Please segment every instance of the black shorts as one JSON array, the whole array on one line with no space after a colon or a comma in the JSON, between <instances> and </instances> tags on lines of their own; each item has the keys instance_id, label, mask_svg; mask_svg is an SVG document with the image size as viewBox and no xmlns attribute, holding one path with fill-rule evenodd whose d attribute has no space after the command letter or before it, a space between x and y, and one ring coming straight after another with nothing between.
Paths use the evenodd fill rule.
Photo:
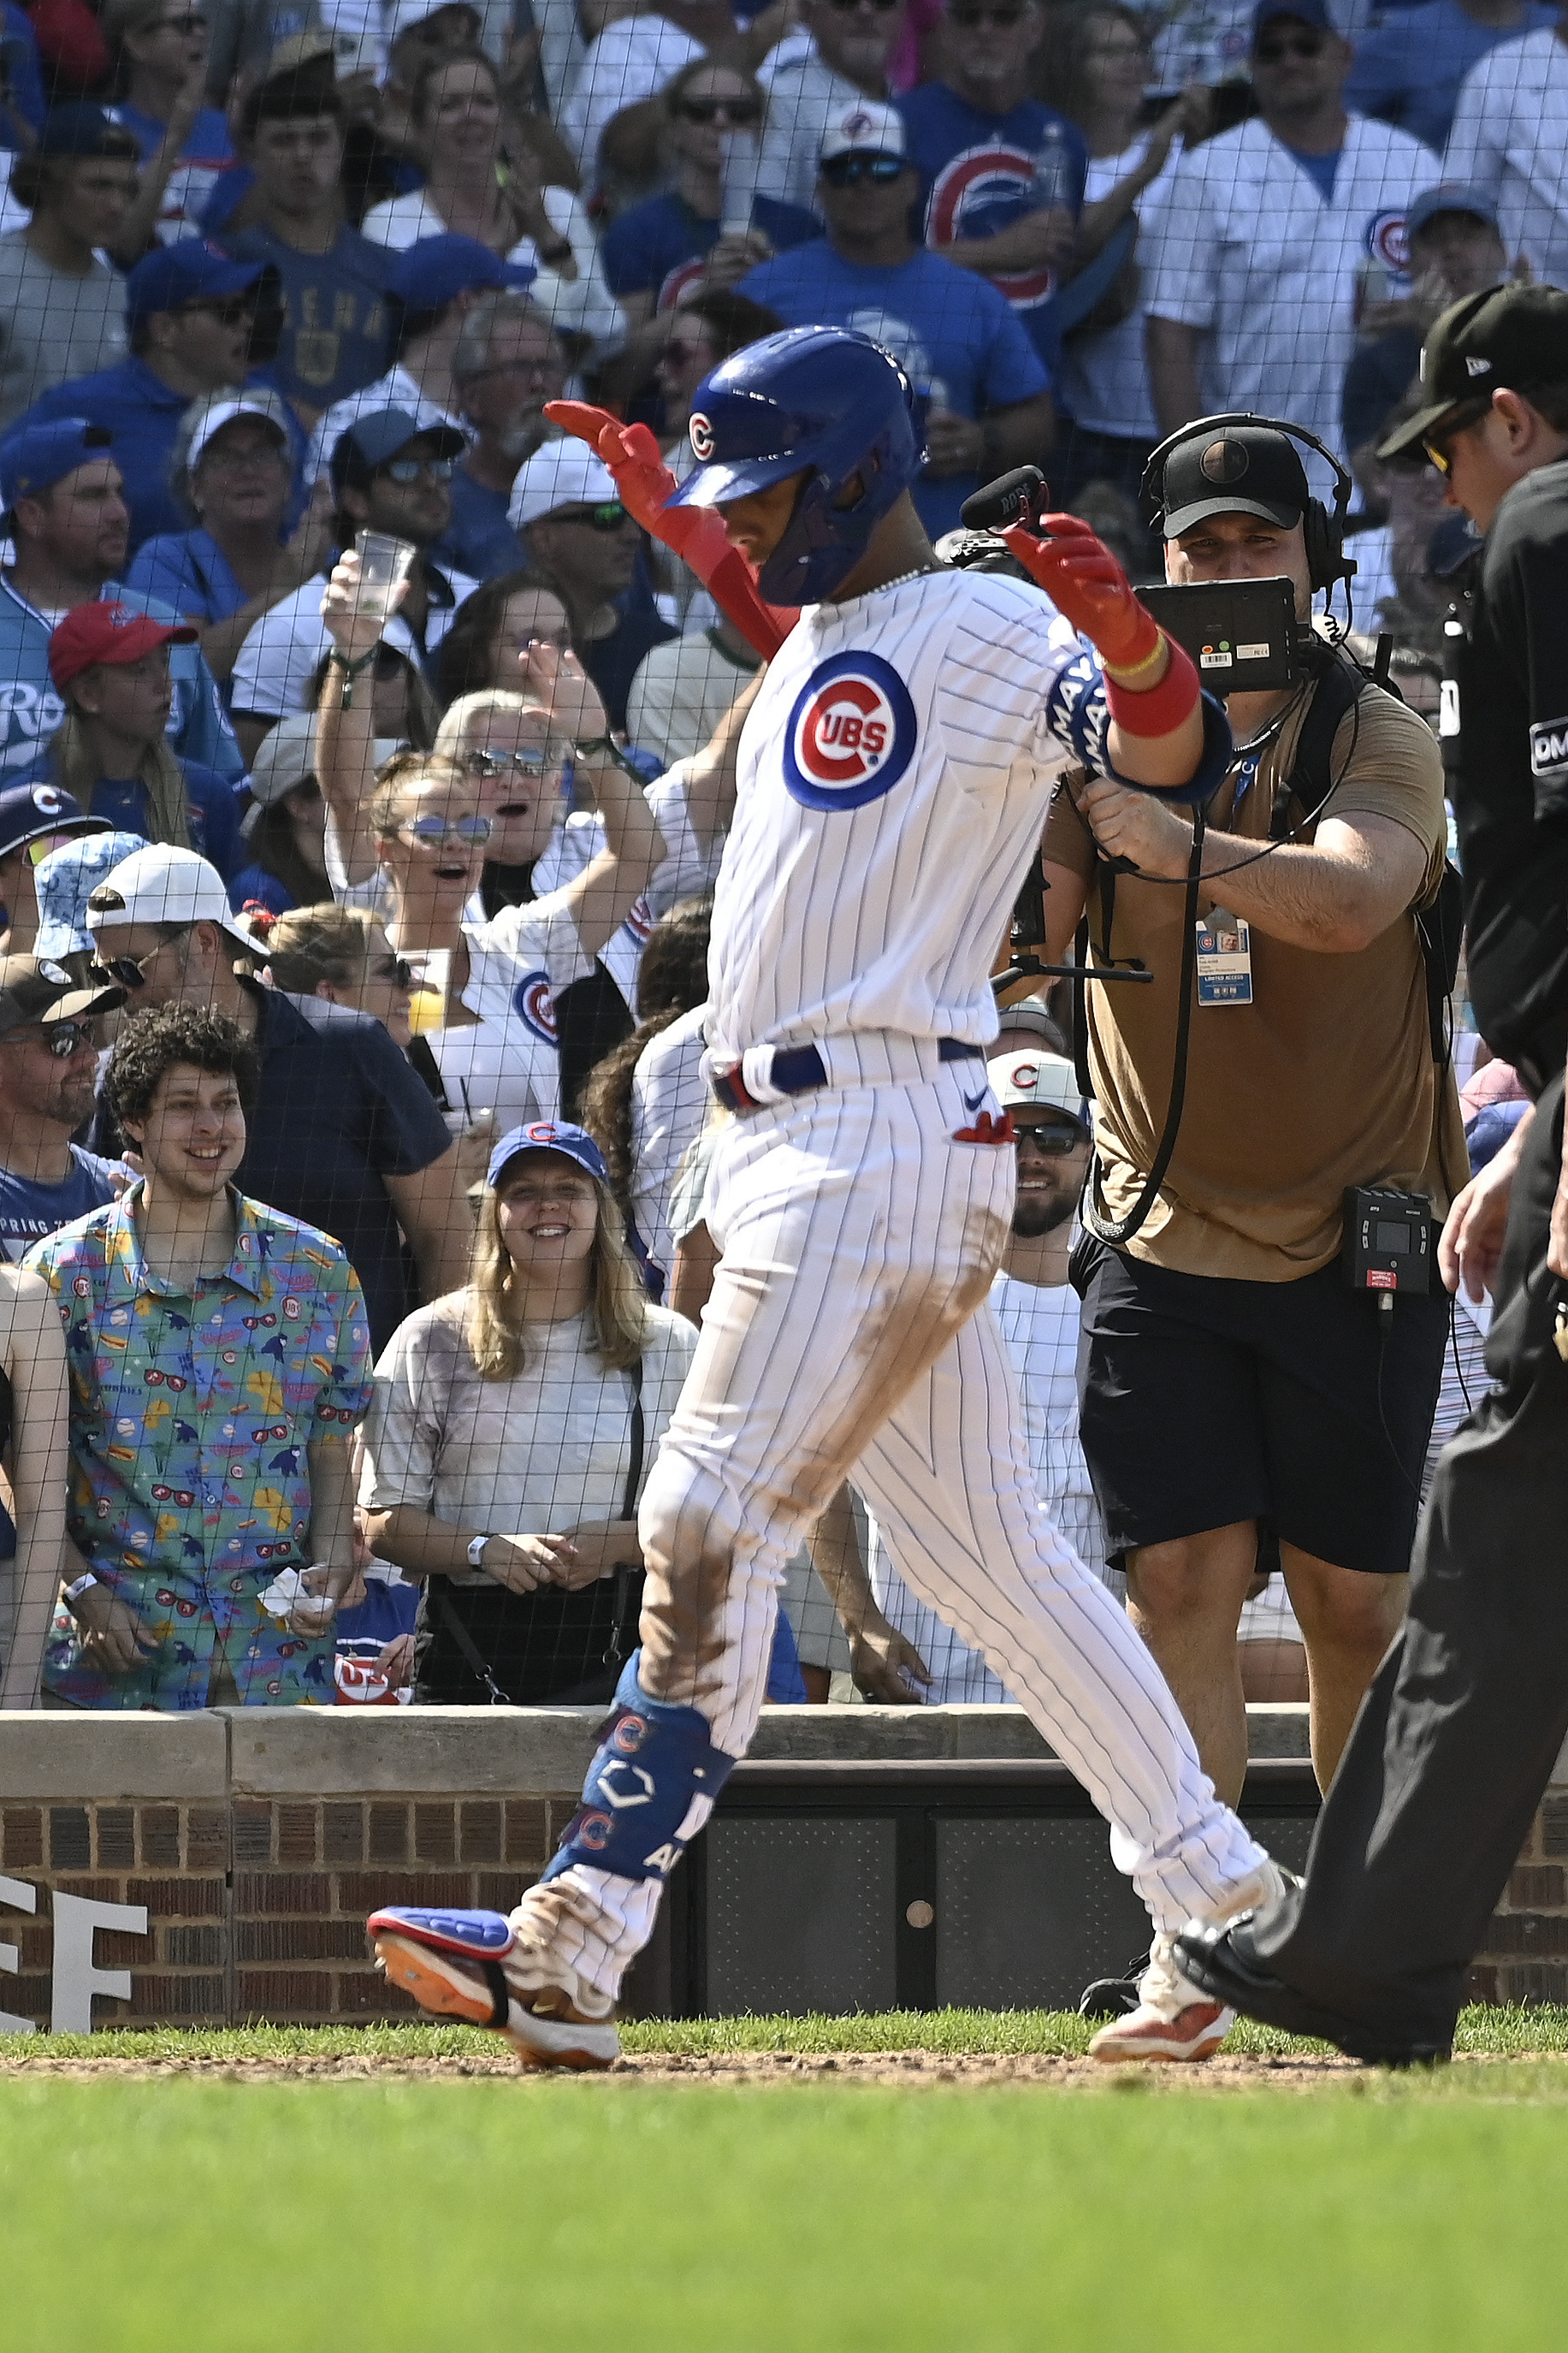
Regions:
<instances>
[{"instance_id":1,"label":"black shorts","mask_svg":"<svg viewBox=\"0 0 1568 2353\"><path fill-rule=\"evenodd\" d=\"M1311 1275L1281 1284L1196 1276L1152 1265L1084 1238L1074 1251L1073 1274L1083 1298L1079 1363L1082 1441L1113 1555L1253 1519L1288 1544L1334 1565L1375 1574L1404 1574L1409 1564L1422 1473L1448 1340L1450 1303L1443 1290L1397 1298L1389 1326L1372 1296L1350 1290L1337 1261Z\"/></svg>"}]
</instances>

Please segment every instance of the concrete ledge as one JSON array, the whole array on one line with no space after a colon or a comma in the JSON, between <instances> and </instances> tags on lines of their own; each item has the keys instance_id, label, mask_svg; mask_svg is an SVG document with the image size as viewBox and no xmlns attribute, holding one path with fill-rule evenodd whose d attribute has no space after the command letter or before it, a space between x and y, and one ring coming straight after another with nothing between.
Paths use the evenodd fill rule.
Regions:
<instances>
[{"instance_id":1,"label":"concrete ledge","mask_svg":"<svg viewBox=\"0 0 1568 2353\"><path fill-rule=\"evenodd\" d=\"M235 1795L310 1797L367 1792L454 1789L477 1794L542 1795L580 1788L605 1709L413 1708L396 1710L351 1708L228 1711L231 1786Z\"/></svg>"},{"instance_id":2,"label":"concrete ledge","mask_svg":"<svg viewBox=\"0 0 1568 2353\"><path fill-rule=\"evenodd\" d=\"M227 1725L222 1712L204 1712L180 1716L127 1713L94 1715L51 1712L0 1712L0 1797L8 1801L150 1798L223 1800L228 1795Z\"/></svg>"},{"instance_id":3,"label":"concrete ledge","mask_svg":"<svg viewBox=\"0 0 1568 2353\"><path fill-rule=\"evenodd\" d=\"M599 1709L474 1708L234 1710L184 1715L0 1714L0 1798L11 1800L161 1799L309 1798L444 1789L518 1797L553 1795L579 1788L604 1712ZM802 1707L764 1708L751 1756L763 1762L834 1763L1048 1758L1053 1754L1020 1708ZM1306 1705L1249 1709L1249 1754L1254 1759L1305 1757L1309 1753Z\"/></svg>"}]
</instances>

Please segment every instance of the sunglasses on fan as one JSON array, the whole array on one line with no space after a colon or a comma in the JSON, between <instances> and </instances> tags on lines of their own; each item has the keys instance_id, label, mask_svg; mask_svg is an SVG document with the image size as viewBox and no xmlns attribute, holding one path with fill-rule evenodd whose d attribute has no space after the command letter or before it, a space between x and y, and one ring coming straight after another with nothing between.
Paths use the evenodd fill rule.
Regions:
<instances>
[{"instance_id":1,"label":"sunglasses on fan","mask_svg":"<svg viewBox=\"0 0 1568 2353\"><path fill-rule=\"evenodd\" d=\"M891 184L906 168L905 158L889 154L860 153L837 156L823 161L819 166L820 175L829 186L839 189L868 182L879 185Z\"/></svg>"},{"instance_id":2,"label":"sunglasses on fan","mask_svg":"<svg viewBox=\"0 0 1568 2353\"><path fill-rule=\"evenodd\" d=\"M732 127L742 128L754 126L761 119L762 108L756 100L747 97L736 98L687 98L679 101L679 113L684 120L697 125L710 125L721 120Z\"/></svg>"}]
</instances>

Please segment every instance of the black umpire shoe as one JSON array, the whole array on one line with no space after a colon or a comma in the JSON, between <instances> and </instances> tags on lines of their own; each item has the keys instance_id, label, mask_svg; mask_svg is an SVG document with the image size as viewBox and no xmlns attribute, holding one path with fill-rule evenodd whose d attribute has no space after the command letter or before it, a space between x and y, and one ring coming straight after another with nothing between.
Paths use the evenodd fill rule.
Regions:
<instances>
[{"instance_id":1,"label":"black umpire shoe","mask_svg":"<svg viewBox=\"0 0 1568 2353\"><path fill-rule=\"evenodd\" d=\"M1256 2020L1293 2034L1332 2042L1348 2055L1366 2063L1396 2068L1445 2063L1452 2057L1452 2042L1394 2042L1385 2034L1322 2008L1247 1957L1235 1946L1230 1933L1252 1916L1245 1914L1233 1921L1186 1930L1174 1938L1173 1951L1181 1973L1205 1994Z\"/></svg>"},{"instance_id":2,"label":"black umpire shoe","mask_svg":"<svg viewBox=\"0 0 1568 2353\"><path fill-rule=\"evenodd\" d=\"M1124 1975L1092 1980L1080 1996L1077 2014L1087 2020L1109 2019L1130 2014L1139 2007L1141 1981L1149 1966L1149 1956L1147 1950L1129 1963Z\"/></svg>"}]
</instances>

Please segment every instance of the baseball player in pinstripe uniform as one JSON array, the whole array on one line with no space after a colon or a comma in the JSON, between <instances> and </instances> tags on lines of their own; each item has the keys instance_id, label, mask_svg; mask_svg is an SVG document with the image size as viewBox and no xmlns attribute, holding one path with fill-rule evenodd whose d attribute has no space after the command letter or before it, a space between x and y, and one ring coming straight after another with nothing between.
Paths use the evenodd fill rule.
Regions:
<instances>
[{"instance_id":1,"label":"baseball player in pinstripe uniform","mask_svg":"<svg viewBox=\"0 0 1568 2353\"><path fill-rule=\"evenodd\" d=\"M718 510L770 606L804 607L776 654L742 734L736 814L715 892L706 1070L716 1095L736 1113L714 1159L706 1214L723 1252L692 1368L645 1493L638 1529L648 1576L640 1637L575 1815L548 1871L510 1915L385 1909L369 1924L384 1968L427 2010L495 2027L533 2064L602 2068L617 2053L613 2006L625 1968L650 1936L664 1881L706 1819L758 1720L783 1565L847 1474L868 1502L905 1581L989 1659L1112 1824L1112 1853L1148 1903L1156 1933L1140 2008L1096 2038L1102 2057L1206 2057L1231 2021L1178 1977L1169 1939L1188 1918L1223 1918L1281 1885L1273 1864L1213 1791L1169 1690L1121 1612L1049 1523L1037 1498L1012 1377L987 1296L1009 1231L1015 1180L1011 1127L989 1087L984 1050L997 1026L987 976L1059 773L1073 762L1146 787L1202 796L1222 774L1230 734L1186 659L1155 628L1106 549L1069 516L1005 536L1053 601L1016 579L939 568L908 492L920 463L908 384L887 353L854 332L816 327L767 337L719 366L699 390L689 431L699 465L670 506Z\"/></svg>"}]
</instances>

